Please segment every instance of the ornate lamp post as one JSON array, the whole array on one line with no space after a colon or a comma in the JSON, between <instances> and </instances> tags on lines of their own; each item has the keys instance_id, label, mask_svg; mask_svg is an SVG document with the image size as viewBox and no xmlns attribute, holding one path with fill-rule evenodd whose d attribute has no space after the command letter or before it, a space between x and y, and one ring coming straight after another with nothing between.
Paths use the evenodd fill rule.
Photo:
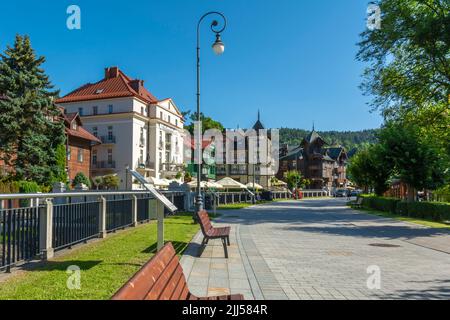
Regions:
<instances>
[{"instance_id":1,"label":"ornate lamp post","mask_svg":"<svg viewBox=\"0 0 450 320\"><path fill-rule=\"evenodd\" d=\"M211 29L216 35L216 40L212 46L213 51L216 55L220 55L224 53L225 47L221 39L220 34L226 29L227 21L225 17L221 12L214 12L209 12L203 15L200 19L197 26L197 120L198 124L197 133L197 159L198 163L197 168L197 187L196 208L197 212L203 210L203 199L201 191L202 160L202 134L200 108L200 28L201 24L205 18L214 15L219 17L223 20L223 24L222 28L218 28L219 24L218 20L213 20L211 24ZM194 215L194 220L196 220L196 215Z\"/></svg>"}]
</instances>

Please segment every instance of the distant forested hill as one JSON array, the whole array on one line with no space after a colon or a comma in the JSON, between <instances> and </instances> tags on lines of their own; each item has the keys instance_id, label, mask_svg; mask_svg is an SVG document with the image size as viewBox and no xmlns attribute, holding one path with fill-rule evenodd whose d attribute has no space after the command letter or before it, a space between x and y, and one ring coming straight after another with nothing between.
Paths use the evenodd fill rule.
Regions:
<instances>
[{"instance_id":1,"label":"distant forested hill","mask_svg":"<svg viewBox=\"0 0 450 320\"><path fill-rule=\"evenodd\" d=\"M355 131L349 131L343 132L333 131L319 132L319 133L329 145L333 146L336 145L342 145L348 150L358 147L365 144L376 143L376 134L378 131L378 129L369 129L371 130ZM298 145L300 144L303 138L307 136L311 132L308 130L284 128L280 128L280 144L286 143L291 146Z\"/></svg>"}]
</instances>

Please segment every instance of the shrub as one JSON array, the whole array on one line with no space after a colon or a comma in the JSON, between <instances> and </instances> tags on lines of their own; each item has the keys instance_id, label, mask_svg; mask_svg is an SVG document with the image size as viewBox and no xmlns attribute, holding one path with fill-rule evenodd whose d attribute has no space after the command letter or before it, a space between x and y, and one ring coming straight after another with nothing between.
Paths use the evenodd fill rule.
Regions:
<instances>
[{"instance_id":1,"label":"shrub","mask_svg":"<svg viewBox=\"0 0 450 320\"><path fill-rule=\"evenodd\" d=\"M366 207L381 211L389 212L394 213L396 212L396 206L399 201L400 203L400 199L393 198L389 198L374 196L369 196L365 195L367 196L363 196L363 200L362 205Z\"/></svg>"},{"instance_id":2,"label":"shrub","mask_svg":"<svg viewBox=\"0 0 450 320\"><path fill-rule=\"evenodd\" d=\"M72 182L72 186L74 187L79 184L84 184L89 188L91 188L91 183L89 179L81 172L77 173Z\"/></svg>"},{"instance_id":3,"label":"shrub","mask_svg":"<svg viewBox=\"0 0 450 320\"><path fill-rule=\"evenodd\" d=\"M446 221L450 221L450 203L428 202L409 202L401 201L400 199L392 198L379 197L371 195L362 195L363 200L362 205L365 207L381 211L399 214L399 215L413 217L415 218L431 220L439 222Z\"/></svg>"},{"instance_id":4,"label":"shrub","mask_svg":"<svg viewBox=\"0 0 450 320\"><path fill-rule=\"evenodd\" d=\"M429 219L435 221L446 221L450 220L450 204L446 203L432 202L415 202L409 203L403 202L401 206L407 206L407 215L411 217L419 218L424 219ZM404 214L404 208L399 208L398 213Z\"/></svg>"}]
</instances>

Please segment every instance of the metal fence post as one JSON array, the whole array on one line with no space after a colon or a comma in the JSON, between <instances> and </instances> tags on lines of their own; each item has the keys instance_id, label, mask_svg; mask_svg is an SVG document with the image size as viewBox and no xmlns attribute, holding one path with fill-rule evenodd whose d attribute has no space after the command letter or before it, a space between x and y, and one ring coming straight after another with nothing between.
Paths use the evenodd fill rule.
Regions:
<instances>
[{"instance_id":1,"label":"metal fence post","mask_svg":"<svg viewBox=\"0 0 450 320\"><path fill-rule=\"evenodd\" d=\"M106 238L107 234L106 225L106 207L107 205L106 198L102 196L98 198L100 203L99 208L99 238Z\"/></svg>"},{"instance_id":2,"label":"metal fence post","mask_svg":"<svg viewBox=\"0 0 450 320\"><path fill-rule=\"evenodd\" d=\"M137 217L138 211L138 202L137 197L136 195L132 195L132 223L134 227L138 226L138 221Z\"/></svg>"},{"instance_id":3,"label":"metal fence post","mask_svg":"<svg viewBox=\"0 0 450 320\"><path fill-rule=\"evenodd\" d=\"M158 201L156 201L157 221L157 250L159 251L163 248L164 244L164 206L162 202Z\"/></svg>"},{"instance_id":4,"label":"metal fence post","mask_svg":"<svg viewBox=\"0 0 450 320\"><path fill-rule=\"evenodd\" d=\"M39 248L42 254L42 259L46 260L52 258L54 255L54 251L52 243L53 237L53 203L51 199L46 199L44 206L41 207L39 215L40 225L40 231Z\"/></svg>"}]
</instances>

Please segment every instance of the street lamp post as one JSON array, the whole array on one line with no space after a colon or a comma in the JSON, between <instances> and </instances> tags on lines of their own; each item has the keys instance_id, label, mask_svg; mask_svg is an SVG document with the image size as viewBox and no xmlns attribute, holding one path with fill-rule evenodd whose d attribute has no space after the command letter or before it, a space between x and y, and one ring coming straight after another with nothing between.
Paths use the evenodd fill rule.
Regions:
<instances>
[{"instance_id":1,"label":"street lamp post","mask_svg":"<svg viewBox=\"0 0 450 320\"><path fill-rule=\"evenodd\" d=\"M221 39L220 35L225 29L227 24L227 20L223 14L219 12L212 11L205 14L201 17L197 25L197 120L198 126L197 139L197 188L196 207L197 213L203 209L203 199L201 191L202 160L202 134L200 108L200 27L203 20L207 17L215 15L221 17L223 20L223 24L222 28L218 28L219 24L218 20L213 20L211 24L211 29L216 35L216 40L212 47L215 54L220 55L224 53L225 47ZM196 215L194 215L194 220L196 220Z\"/></svg>"}]
</instances>

